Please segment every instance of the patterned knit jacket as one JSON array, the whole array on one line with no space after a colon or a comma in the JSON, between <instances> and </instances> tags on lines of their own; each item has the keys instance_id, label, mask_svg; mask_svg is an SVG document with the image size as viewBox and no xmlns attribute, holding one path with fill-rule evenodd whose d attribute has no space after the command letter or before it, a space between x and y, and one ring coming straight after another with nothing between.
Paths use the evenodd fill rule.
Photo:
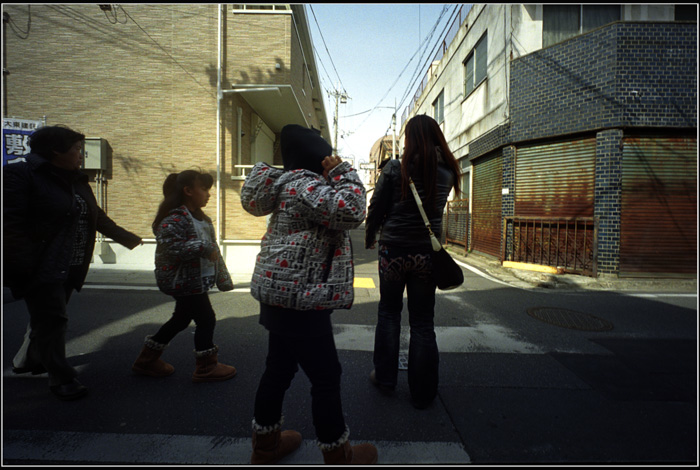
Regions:
<instances>
[{"instance_id":1,"label":"patterned knit jacket","mask_svg":"<svg viewBox=\"0 0 700 470\"><path fill-rule=\"evenodd\" d=\"M156 236L157 244L155 256L155 275L159 289L166 294L176 296L200 294L207 291L203 286L201 271L201 259L208 258L214 250L219 253L218 259L215 263L216 271L215 283L220 291L228 291L234 288L233 283L218 246L216 243L207 243L198 237L191 214L184 205L171 211L160 223L154 232ZM214 233L211 219L205 216L205 220L209 225L212 233Z\"/></svg>"},{"instance_id":2,"label":"patterned knit jacket","mask_svg":"<svg viewBox=\"0 0 700 470\"><path fill-rule=\"evenodd\" d=\"M262 239L261 246L251 283L251 295L263 304L299 310L349 309L354 301L353 281L354 277L353 254L348 230L358 227L366 216L366 195L364 187L356 172L346 161L329 171L329 179L307 170L285 171L273 168L264 163L258 163L253 167L242 188L241 198L244 209L255 216L271 215L267 232Z\"/></svg>"}]
</instances>

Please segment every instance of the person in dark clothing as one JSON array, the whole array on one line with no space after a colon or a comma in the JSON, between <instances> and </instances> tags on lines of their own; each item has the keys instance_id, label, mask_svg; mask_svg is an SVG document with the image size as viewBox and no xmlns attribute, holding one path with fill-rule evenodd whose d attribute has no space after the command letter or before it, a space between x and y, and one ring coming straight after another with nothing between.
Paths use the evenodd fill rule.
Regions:
<instances>
[{"instance_id":1,"label":"person in dark clothing","mask_svg":"<svg viewBox=\"0 0 700 470\"><path fill-rule=\"evenodd\" d=\"M41 127L30 136L29 143L32 150L25 161L7 165L3 172L3 251L4 285L10 288L14 298L24 298L30 317L30 342L27 352L26 370L36 372L48 371L50 390L59 398L65 400L81 398L88 390L76 380L77 372L65 359L65 338L68 320L66 307L73 291L80 291L86 277L92 257L97 231L132 250L143 242L140 237L118 226L98 205L86 175L80 171L85 136L64 126Z\"/></svg>"},{"instance_id":2,"label":"person in dark clothing","mask_svg":"<svg viewBox=\"0 0 700 470\"><path fill-rule=\"evenodd\" d=\"M432 277L432 248L429 233L410 190L409 181L412 177L436 237L440 237L443 210L452 188L459 192L459 165L449 149L438 123L427 115L417 115L407 122L405 133L405 149L401 160L392 160L383 168L368 209L365 245L369 250L376 247L377 232L381 231L379 242L379 262L380 298L373 359L374 367L369 379L384 393L391 394L397 385L403 291L407 291L410 332L408 367L408 382L413 404L417 408L427 408L437 395L439 358L433 322L436 284Z\"/></svg>"}]
</instances>

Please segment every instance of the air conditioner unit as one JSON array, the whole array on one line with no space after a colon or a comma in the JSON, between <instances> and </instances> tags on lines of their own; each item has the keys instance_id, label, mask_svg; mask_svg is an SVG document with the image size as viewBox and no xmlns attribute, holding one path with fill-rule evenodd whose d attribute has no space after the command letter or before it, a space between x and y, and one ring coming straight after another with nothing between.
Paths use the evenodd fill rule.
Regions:
<instances>
[{"instance_id":1,"label":"air conditioner unit","mask_svg":"<svg viewBox=\"0 0 700 470\"><path fill-rule=\"evenodd\" d=\"M111 149L106 139L89 137L85 139L85 145L83 163L83 169L94 170L107 170L108 154Z\"/></svg>"}]
</instances>

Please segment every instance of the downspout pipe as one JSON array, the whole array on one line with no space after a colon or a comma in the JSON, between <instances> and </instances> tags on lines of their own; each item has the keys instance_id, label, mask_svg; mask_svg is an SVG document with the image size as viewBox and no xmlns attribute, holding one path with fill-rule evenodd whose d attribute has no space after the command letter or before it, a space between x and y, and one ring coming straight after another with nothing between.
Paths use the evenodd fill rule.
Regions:
<instances>
[{"instance_id":1,"label":"downspout pipe","mask_svg":"<svg viewBox=\"0 0 700 470\"><path fill-rule=\"evenodd\" d=\"M216 155L217 159L216 166L217 171L216 180L216 221L216 240L219 247L221 242L221 219L222 215L221 210L221 104L223 95L221 86L222 66L222 13L223 5L218 3L218 51L217 74L217 100L216 123Z\"/></svg>"}]
</instances>

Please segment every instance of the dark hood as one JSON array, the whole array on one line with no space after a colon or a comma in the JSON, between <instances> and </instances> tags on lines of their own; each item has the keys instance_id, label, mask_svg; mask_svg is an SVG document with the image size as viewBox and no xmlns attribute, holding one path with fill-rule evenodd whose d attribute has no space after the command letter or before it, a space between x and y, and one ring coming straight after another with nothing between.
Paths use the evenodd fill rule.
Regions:
<instances>
[{"instance_id":1,"label":"dark hood","mask_svg":"<svg viewBox=\"0 0 700 470\"><path fill-rule=\"evenodd\" d=\"M320 136L319 132L299 125L286 125L281 132L281 150L285 172L300 169L306 169L318 174L323 174L323 168L321 163L325 157L332 155L332 147Z\"/></svg>"}]
</instances>

